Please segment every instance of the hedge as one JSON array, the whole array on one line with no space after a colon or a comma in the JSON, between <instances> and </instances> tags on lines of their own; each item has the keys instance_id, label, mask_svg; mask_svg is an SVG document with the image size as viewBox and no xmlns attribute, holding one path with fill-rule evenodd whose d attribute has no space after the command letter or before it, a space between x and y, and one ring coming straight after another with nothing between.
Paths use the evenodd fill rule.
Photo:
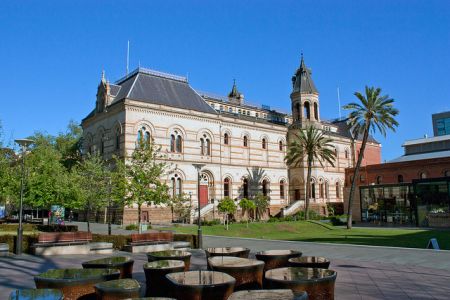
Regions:
<instances>
[{"instance_id":1,"label":"hedge","mask_svg":"<svg viewBox=\"0 0 450 300\"><path fill-rule=\"evenodd\" d=\"M0 224L0 231L3 232L15 232L18 230L19 224L15 223L17 224ZM23 224L23 230L26 231L36 231L36 225L34 224Z\"/></svg>"},{"instance_id":2,"label":"hedge","mask_svg":"<svg viewBox=\"0 0 450 300\"><path fill-rule=\"evenodd\" d=\"M23 223L23 230L26 231L31 231L52 232L74 232L78 231L78 226L74 225L40 225ZM19 226L18 224L1 224L0 227L0 232L16 232Z\"/></svg>"}]
</instances>

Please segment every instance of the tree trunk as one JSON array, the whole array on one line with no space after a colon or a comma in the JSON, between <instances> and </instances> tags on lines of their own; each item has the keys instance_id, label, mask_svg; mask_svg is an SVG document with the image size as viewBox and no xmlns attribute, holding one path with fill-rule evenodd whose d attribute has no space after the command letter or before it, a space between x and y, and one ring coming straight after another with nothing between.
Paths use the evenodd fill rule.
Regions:
<instances>
[{"instance_id":1,"label":"tree trunk","mask_svg":"<svg viewBox=\"0 0 450 300\"><path fill-rule=\"evenodd\" d=\"M229 226L229 216L227 212L226 217L226 229L228 232Z\"/></svg>"},{"instance_id":2,"label":"tree trunk","mask_svg":"<svg viewBox=\"0 0 450 300\"><path fill-rule=\"evenodd\" d=\"M141 204L138 204L138 233L142 233L141 228Z\"/></svg>"},{"instance_id":3,"label":"tree trunk","mask_svg":"<svg viewBox=\"0 0 450 300\"><path fill-rule=\"evenodd\" d=\"M309 158L308 156L307 169L306 191L305 208L305 220L309 220L309 208L311 185L311 181L312 163L312 158Z\"/></svg>"},{"instance_id":4,"label":"tree trunk","mask_svg":"<svg viewBox=\"0 0 450 300\"><path fill-rule=\"evenodd\" d=\"M364 131L363 139L358 159L353 176L353 177L350 190L348 203L347 222L347 229L351 229L352 227L352 208L353 204L356 181L359 175L360 165L361 167L362 160L368 137L368 128L366 124L366 127Z\"/></svg>"},{"instance_id":5,"label":"tree trunk","mask_svg":"<svg viewBox=\"0 0 450 300\"><path fill-rule=\"evenodd\" d=\"M86 209L86 213L85 213L87 225L87 231L90 232L90 222L89 217L90 217L89 213L89 209L90 208Z\"/></svg>"}]
</instances>

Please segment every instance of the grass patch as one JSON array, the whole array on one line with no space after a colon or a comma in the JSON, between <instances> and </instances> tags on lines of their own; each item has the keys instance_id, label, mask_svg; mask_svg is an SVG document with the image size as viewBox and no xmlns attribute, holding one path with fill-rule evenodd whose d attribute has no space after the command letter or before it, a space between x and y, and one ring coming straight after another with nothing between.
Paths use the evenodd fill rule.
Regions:
<instances>
[{"instance_id":1,"label":"grass patch","mask_svg":"<svg viewBox=\"0 0 450 300\"><path fill-rule=\"evenodd\" d=\"M450 230L439 230L388 228L354 228L350 230L313 221L297 221L295 222L257 223L250 223L248 228L243 224L230 224L228 232L223 225L206 226L202 227L203 233L209 235L266 239L297 241L349 244L381 246L406 247L409 248L426 248L429 239L433 238L437 238L440 248L450 250ZM197 227L192 226L166 228L181 233L185 233L196 234Z\"/></svg>"}]
</instances>

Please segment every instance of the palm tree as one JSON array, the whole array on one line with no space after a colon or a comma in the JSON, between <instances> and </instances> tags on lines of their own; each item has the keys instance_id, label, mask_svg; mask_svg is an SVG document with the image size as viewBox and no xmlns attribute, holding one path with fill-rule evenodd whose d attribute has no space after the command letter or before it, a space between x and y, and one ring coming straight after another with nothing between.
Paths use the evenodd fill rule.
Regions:
<instances>
[{"instance_id":1,"label":"palm tree","mask_svg":"<svg viewBox=\"0 0 450 300\"><path fill-rule=\"evenodd\" d=\"M306 159L307 165L307 182L305 208L305 219L308 220L309 216L310 186L312 166L318 161L322 167L324 160L334 166L335 157L335 153L331 144L333 140L324 135L323 131L316 128L310 125L307 126L307 127L298 131L298 133L294 133L296 139L289 145L289 149L285 160L289 166L299 167L297 166L302 165Z\"/></svg>"},{"instance_id":2,"label":"palm tree","mask_svg":"<svg viewBox=\"0 0 450 300\"><path fill-rule=\"evenodd\" d=\"M350 127L351 132L354 139L357 139L358 136L363 136L362 143L359 153L357 163L355 167L354 175L352 180L348 204L347 228L351 230L352 224L352 211L353 199L356 181L358 177L361 164L368 137L370 132L374 133L377 130L386 137L386 130L390 128L393 132L398 125L398 123L394 118L399 112L397 109L393 107L394 100L387 95L381 96L380 97L381 89L367 86L365 88L365 96L358 92L355 92L355 96L359 99L360 103L351 103L344 106L343 108L351 111L348 117L347 123Z\"/></svg>"}]
</instances>

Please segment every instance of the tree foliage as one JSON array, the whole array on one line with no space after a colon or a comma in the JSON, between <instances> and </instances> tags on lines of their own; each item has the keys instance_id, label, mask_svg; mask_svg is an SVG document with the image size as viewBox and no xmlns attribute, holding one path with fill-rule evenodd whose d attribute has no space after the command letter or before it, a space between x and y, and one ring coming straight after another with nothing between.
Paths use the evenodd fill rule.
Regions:
<instances>
[{"instance_id":1,"label":"tree foliage","mask_svg":"<svg viewBox=\"0 0 450 300\"><path fill-rule=\"evenodd\" d=\"M160 148L155 145L152 140L147 140L141 139L138 142L129 162L126 162L125 167L126 180L124 198L126 204L131 205L136 204L138 207L138 223L141 224L141 208L144 203L151 205L152 204L156 205L168 202L169 198L168 190L168 186L160 180L161 176L166 172L166 163L161 160L162 156L160 152Z\"/></svg>"},{"instance_id":2,"label":"tree foliage","mask_svg":"<svg viewBox=\"0 0 450 300\"><path fill-rule=\"evenodd\" d=\"M299 165L304 166L306 160L307 172L307 183L305 205L305 220L309 219L309 205L311 194L311 177L312 167L318 163L323 167L323 163L327 162L332 166L334 166L335 157L335 153L331 144L333 140L325 135L323 131L312 126L313 125L309 125L305 128L301 128L298 132L294 133L294 141L290 144L288 152L285 158L286 163L290 166L298 167Z\"/></svg>"},{"instance_id":3,"label":"tree foliage","mask_svg":"<svg viewBox=\"0 0 450 300\"><path fill-rule=\"evenodd\" d=\"M228 197L225 197L219 202L218 207L219 212L221 212L225 214L225 218L226 228L228 231L229 219L229 215L234 214L237 208L235 203L232 199Z\"/></svg>"},{"instance_id":4,"label":"tree foliage","mask_svg":"<svg viewBox=\"0 0 450 300\"><path fill-rule=\"evenodd\" d=\"M254 202L245 198L244 198L240 200L239 205L242 210L243 214L244 215L245 215L247 222L247 226L248 228L249 215L250 211L252 211L256 209L256 206Z\"/></svg>"},{"instance_id":5,"label":"tree foliage","mask_svg":"<svg viewBox=\"0 0 450 300\"><path fill-rule=\"evenodd\" d=\"M369 134L378 131L385 137L388 129L394 131L398 125L398 123L395 119L399 112L396 108L393 107L394 101L395 100L386 95L381 96L381 89L379 88L365 86L365 96L359 92L355 92L355 95L359 101L359 103L354 102L344 106L344 109L350 110L347 122L351 129L352 134L355 140L362 135L362 142L351 185L348 203L347 222L347 228L351 230L352 224L352 209L356 180L359 176L359 172Z\"/></svg>"},{"instance_id":6,"label":"tree foliage","mask_svg":"<svg viewBox=\"0 0 450 300\"><path fill-rule=\"evenodd\" d=\"M265 214L270 204L269 198L261 193L257 193L255 197L253 199L254 205L255 203L256 214L256 218L259 220L261 220Z\"/></svg>"}]
</instances>

